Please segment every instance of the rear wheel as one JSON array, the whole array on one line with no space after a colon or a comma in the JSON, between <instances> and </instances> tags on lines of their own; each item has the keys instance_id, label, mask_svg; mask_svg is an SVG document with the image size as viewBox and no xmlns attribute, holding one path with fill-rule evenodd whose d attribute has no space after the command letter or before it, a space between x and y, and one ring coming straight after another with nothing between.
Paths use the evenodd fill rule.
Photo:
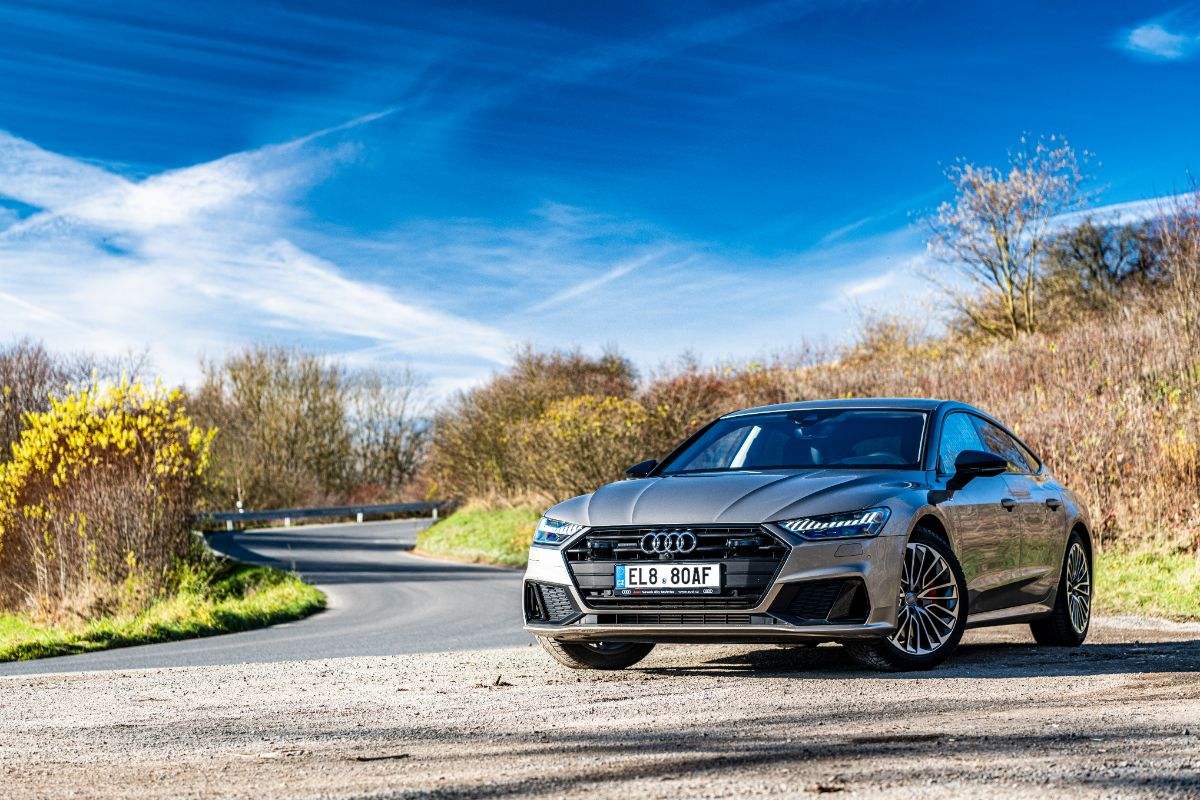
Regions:
<instances>
[{"instance_id":1,"label":"rear wheel","mask_svg":"<svg viewBox=\"0 0 1200 800\"><path fill-rule=\"evenodd\" d=\"M654 644L611 642L583 643L558 641L547 637L538 637L542 647L555 659L566 666L575 669L619 670L633 665L645 658L653 650Z\"/></svg>"},{"instance_id":2,"label":"rear wheel","mask_svg":"<svg viewBox=\"0 0 1200 800\"><path fill-rule=\"evenodd\" d=\"M1086 638L1090 626L1092 593L1091 564L1081 536L1074 531L1069 538L1054 608L1048 617L1034 621L1030 625L1034 638L1040 645L1053 646L1076 647L1082 644Z\"/></svg>"},{"instance_id":3,"label":"rear wheel","mask_svg":"<svg viewBox=\"0 0 1200 800\"><path fill-rule=\"evenodd\" d=\"M850 655L870 668L886 671L904 671L930 669L940 664L953 653L961 638L966 624L965 579L957 559L946 541L928 529L916 528L906 546L898 599L897 630L887 639L846 643Z\"/></svg>"}]
</instances>

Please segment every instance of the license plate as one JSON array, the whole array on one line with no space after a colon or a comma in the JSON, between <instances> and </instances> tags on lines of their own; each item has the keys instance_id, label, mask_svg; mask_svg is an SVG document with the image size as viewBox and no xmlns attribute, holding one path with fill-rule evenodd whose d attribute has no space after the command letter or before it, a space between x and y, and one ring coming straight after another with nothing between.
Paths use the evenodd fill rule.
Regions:
<instances>
[{"instance_id":1,"label":"license plate","mask_svg":"<svg viewBox=\"0 0 1200 800\"><path fill-rule=\"evenodd\" d=\"M722 565L718 563L694 564L678 564L667 562L649 564L634 564L616 565L614 590L621 595L650 594L717 594L721 588Z\"/></svg>"}]
</instances>

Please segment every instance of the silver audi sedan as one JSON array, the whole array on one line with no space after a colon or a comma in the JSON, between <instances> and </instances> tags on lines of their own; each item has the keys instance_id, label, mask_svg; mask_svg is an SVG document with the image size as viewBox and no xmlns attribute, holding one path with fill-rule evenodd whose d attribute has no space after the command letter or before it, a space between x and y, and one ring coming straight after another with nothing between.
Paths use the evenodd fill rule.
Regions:
<instances>
[{"instance_id":1,"label":"silver audi sedan","mask_svg":"<svg viewBox=\"0 0 1200 800\"><path fill-rule=\"evenodd\" d=\"M1092 597L1092 543L1087 513L1081 503L1008 428L979 409L955 401L874 399L795 403L736 411L708 424L663 459L631 466L628 478L551 507L537 525L524 584L524 625L555 659L573 668L620 669L644 659L656 643L841 643L860 662L881 670L929 669L951 656L966 627L1028 622L1038 643L1078 647L1088 634Z\"/></svg>"}]
</instances>

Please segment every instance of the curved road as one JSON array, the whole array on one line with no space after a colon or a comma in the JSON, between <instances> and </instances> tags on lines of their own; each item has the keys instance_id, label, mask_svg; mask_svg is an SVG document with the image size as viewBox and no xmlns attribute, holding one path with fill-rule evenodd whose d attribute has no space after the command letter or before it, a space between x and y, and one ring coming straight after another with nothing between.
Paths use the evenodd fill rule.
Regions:
<instances>
[{"instance_id":1,"label":"curved road","mask_svg":"<svg viewBox=\"0 0 1200 800\"><path fill-rule=\"evenodd\" d=\"M410 554L418 530L429 525L425 519L351 524L303 526L218 535L210 539L210 546L235 558L295 570L329 596L328 610L306 619L247 632L33 661L0 664L0 676L41 673L251 663L500 647L525 644L532 640L521 629L520 572L434 560Z\"/></svg>"}]
</instances>

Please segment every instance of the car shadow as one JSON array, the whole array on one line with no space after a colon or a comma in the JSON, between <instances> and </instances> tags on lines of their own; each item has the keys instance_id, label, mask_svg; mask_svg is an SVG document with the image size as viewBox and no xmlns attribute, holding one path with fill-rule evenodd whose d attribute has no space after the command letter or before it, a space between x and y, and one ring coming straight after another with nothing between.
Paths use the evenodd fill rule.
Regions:
<instances>
[{"instance_id":1,"label":"car shadow","mask_svg":"<svg viewBox=\"0 0 1200 800\"><path fill-rule=\"evenodd\" d=\"M991 643L987 642L963 644L949 660L935 670L903 673L886 673L891 679L906 680L969 678L1015 678L1041 676L1086 676L1140 673L1193 673L1200 677L1200 638L1174 641L1106 643L1087 644L1077 648L1049 648L1031 644ZM673 676L726 674L765 679L778 678L843 679L855 673L877 677L881 674L863 667L853 660L842 646L825 645L820 647L802 646L769 646L680 667L633 667L641 672Z\"/></svg>"}]
</instances>

